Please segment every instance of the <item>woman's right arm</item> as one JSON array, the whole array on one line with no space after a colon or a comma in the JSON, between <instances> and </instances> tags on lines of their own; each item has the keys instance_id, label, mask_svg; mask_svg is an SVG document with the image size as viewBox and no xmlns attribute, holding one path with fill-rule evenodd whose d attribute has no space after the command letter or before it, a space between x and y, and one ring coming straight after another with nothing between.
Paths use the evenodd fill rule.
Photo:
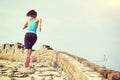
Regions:
<instances>
[{"instance_id":1,"label":"woman's right arm","mask_svg":"<svg viewBox=\"0 0 120 80\"><path fill-rule=\"evenodd\" d=\"M28 22L27 20L25 24L24 23L23 29L27 28Z\"/></svg>"}]
</instances>

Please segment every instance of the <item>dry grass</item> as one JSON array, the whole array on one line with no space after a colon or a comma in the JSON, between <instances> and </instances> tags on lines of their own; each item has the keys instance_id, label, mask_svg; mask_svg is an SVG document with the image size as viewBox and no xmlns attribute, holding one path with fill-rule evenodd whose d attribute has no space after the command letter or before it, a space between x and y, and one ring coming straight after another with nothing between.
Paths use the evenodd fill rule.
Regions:
<instances>
[{"instance_id":1,"label":"dry grass","mask_svg":"<svg viewBox=\"0 0 120 80\"><path fill-rule=\"evenodd\" d=\"M20 55L16 54L8 53L1 53L0 55L0 59L12 61L20 61Z\"/></svg>"}]
</instances>

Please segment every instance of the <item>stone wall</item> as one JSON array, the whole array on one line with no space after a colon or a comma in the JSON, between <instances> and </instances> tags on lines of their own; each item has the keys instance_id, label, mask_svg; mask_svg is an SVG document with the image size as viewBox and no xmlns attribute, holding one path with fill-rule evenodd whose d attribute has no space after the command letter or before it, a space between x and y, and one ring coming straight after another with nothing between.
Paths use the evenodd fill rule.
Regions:
<instances>
[{"instance_id":1,"label":"stone wall","mask_svg":"<svg viewBox=\"0 0 120 80\"><path fill-rule=\"evenodd\" d=\"M54 50L47 45L43 45L41 48L34 52L34 54L37 53L39 53L39 55L41 54L46 55L45 57L41 57L41 58L43 61L46 57L48 60L48 61L52 60L54 66L58 68L58 70L63 70L70 75L72 79L70 80L120 80L120 72L113 70L102 67L87 60L77 56L72 55L68 53ZM41 61L37 61L40 62L41 62Z\"/></svg>"},{"instance_id":2,"label":"stone wall","mask_svg":"<svg viewBox=\"0 0 120 80\"><path fill-rule=\"evenodd\" d=\"M0 47L0 59L2 59L14 61L20 61L21 59L21 57L20 57L23 52L24 49L24 45L20 44L22 43L17 43L13 44L5 43L7 44L2 44Z\"/></svg>"},{"instance_id":3,"label":"stone wall","mask_svg":"<svg viewBox=\"0 0 120 80\"><path fill-rule=\"evenodd\" d=\"M46 45L42 46L37 52L40 52L38 53L46 55L46 58L49 60L47 61L52 60L53 64L57 69L58 67L58 70L62 70L69 74L71 76L71 80L106 80L101 74L85 65L82 63L82 64L73 57L64 52L60 52L55 50L48 49L44 46ZM81 60L84 60L84 62L88 60L86 60L81 58ZM43 57L42 59L44 60L45 58Z\"/></svg>"},{"instance_id":4,"label":"stone wall","mask_svg":"<svg viewBox=\"0 0 120 80\"><path fill-rule=\"evenodd\" d=\"M65 71L71 78L71 80L120 80L120 72L114 70L108 69L105 68L91 62L90 62L87 60L77 56L72 55L68 53L54 50L49 46L48 45L44 45L40 47L41 48L37 50L32 52L31 59L31 61L33 61L37 62L41 65L46 63L55 67L59 71ZM24 46L20 43L16 43L14 44L4 44L0 46L0 59L5 59L15 61L21 61L21 57L20 57L21 55L25 56L25 54L23 54Z\"/></svg>"}]
</instances>

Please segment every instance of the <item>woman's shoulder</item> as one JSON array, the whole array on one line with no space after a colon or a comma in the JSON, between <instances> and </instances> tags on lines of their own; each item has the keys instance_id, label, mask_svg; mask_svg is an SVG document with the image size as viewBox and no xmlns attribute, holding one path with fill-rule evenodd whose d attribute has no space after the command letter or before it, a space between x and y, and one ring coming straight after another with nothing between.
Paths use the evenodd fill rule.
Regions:
<instances>
[{"instance_id":1,"label":"woman's shoulder","mask_svg":"<svg viewBox=\"0 0 120 80\"><path fill-rule=\"evenodd\" d=\"M31 20L27 19L26 22L27 23Z\"/></svg>"},{"instance_id":2,"label":"woman's shoulder","mask_svg":"<svg viewBox=\"0 0 120 80\"><path fill-rule=\"evenodd\" d=\"M42 20L42 18L36 18L36 20Z\"/></svg>"},{"instance_id":3,"label":"woman's shoulder","mask_svg":"<svg viewBox=\"0 0 120 80\"><path fill-rule=\"evenodd\" d=\"M35 22L41 22L43 20L41 18L37 18L36 17Z\"/></svg>"}]
</instances>

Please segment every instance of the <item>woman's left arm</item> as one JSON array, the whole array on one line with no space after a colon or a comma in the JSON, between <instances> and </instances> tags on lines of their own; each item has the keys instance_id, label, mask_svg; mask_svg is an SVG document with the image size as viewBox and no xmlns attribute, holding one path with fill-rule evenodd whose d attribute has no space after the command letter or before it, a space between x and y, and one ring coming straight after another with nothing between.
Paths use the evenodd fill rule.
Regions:
<instances>
[{"instance_id":1,"label":"woman's left arm","mask_svg":"<svg viewBox=\"0 0 120 80\"><path fill-rule=\"evenodd\" d=\"M39 18L39 32L41 32L41 28L42 24L41 26L42 22L42 20L43 19Z\"/></svg>"}]
</instances>

